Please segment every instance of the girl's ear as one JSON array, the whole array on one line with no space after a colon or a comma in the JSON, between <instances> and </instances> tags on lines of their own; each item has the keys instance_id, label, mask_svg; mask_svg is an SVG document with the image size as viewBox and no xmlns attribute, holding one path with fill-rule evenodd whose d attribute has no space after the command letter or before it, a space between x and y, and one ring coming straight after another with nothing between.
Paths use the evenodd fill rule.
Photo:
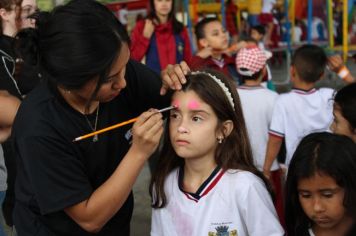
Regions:
<instances>
[{"instance_id":1,"label":"girl's ear","mask_svg":"<svg viewBox=\"0 0 356 236\"><path fill-rule=\"evenodd\" d=\"M225 137L225 138L229 136L232 131L234 127L233 122L231 120L228 120L224 121L222 125L222 129L223 137Z\"/></svg>"},{"instance_id":2,"label":"girl's ear","mask_svg":"<svg viewBox=\"0 0 356 236\"><path fill-rule=\"evenodd\" d=\"M208 43L206 39L204 38L203 38L198 41L198 42L201 47L204 48L208 46Z\"/></svg>"}]
</instances>

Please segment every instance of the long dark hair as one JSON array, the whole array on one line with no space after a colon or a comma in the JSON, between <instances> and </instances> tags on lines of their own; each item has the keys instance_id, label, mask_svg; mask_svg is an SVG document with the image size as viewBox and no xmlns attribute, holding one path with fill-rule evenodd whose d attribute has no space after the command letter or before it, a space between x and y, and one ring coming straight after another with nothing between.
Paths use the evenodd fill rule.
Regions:
<instances>
[{"instance_id":1,"label":"long dark hair","mask_svg":"<svg viewBox=\"0 0 356 236\"><path fill-rule=\"evenodd\" d=\"M168 16L168 20L172 21L173 28L173 32L176 34L179 34L183 29L183 24L176 19L175 12L175 0L172 0L172 7L171 11ZM156 11L154 5L154 0L150 0L149 3L149 9L148 18L158 20L156 21L160 22L159 18L157 16Z\"/></svg>"},{"instance_id":2,"label":"long dark hair","mask_svg":"<svg viewBox=\"0 0 356 236\"><path fill-rule=\"evenodd\" d=\"M215 152L215 161L218 166L225 170L232 169L238 169L250 171L261 178L265 182L268 189L270 190L270 186L263 175L253 164L252 153L239 98L234 83L224 75L214 71L206 71L215 76L225 84L232 96L234 105L233 109L225 93L219 85L206 72L187 75L187 83L183 85L182 92L193 91L205 102L211 106L218 119L218 130L226 120L232 120L234 128L229 136L225 138L223 143L219 144ZM157 170L153 175L150 186L150 194L153 200L152 207L157 208L161 208L165 206L167 202L166 196L164 190L164 183L166 178L171 171L176 168L184 166L184 160L177 155L172 147L169 135L169 129L166 127L164 137L164 145L157 164ZM166 126L169 126L169 118Z\"/></svg>"},{"instance_id":3,"label":"long dark hair","mask_svg":"<svg viewBox=\"0 0 356 236\"><path fill-rule=\"evenodd\" d=\"M339 90L335 96L334 100L336 105L340 106L341 113L343 116L349 123L351 127L349 128L355 133L356 125L356 83L352 83L344 87L340 90Z\"/></svg>"},{"instance_id":4,"label":"long dark hair","mask_svg":"<svg viewBox=\"0 0 356 236\"><path fill-rule=\"evenodd\" d=\"M298 146L294 154L289 167L286 185L286 194L285 209L286 211L285 218L288 236L297 236L302 235L302 231L309 228L312 222L304 212L299 200L298 193L298 180L305 178L309 178L313 176L317 173L321 173L332 177L340 187L344 189L345 194L343 203L347 213L352 217L355 223L356 217L356 179L355 175L356 165L356 146L352 140L345 136L343 136L324 132L322 133L314 133L304 137Z\"/></svg>"},{"instance_id":5,"label":"long dark hair","mask_svg":"<svg viewBox=\"0 0 356 236\"><path fill-rule=\"evenodd\" d=\"M101 85L105 81L111 66L116 59L124 43L129 43L129 38L124 28L111 12L103 5L93 0L72 0L66 5L57 7L51 12L39 18L36 29L27 29L18 34L21 56L26 60L31 60L33 64L38 65L42 74L56 86L60 85L67 89L80 89L89 81L99 76L97 86L92 96L93 99Z\"/></svg>"}]
</instances>

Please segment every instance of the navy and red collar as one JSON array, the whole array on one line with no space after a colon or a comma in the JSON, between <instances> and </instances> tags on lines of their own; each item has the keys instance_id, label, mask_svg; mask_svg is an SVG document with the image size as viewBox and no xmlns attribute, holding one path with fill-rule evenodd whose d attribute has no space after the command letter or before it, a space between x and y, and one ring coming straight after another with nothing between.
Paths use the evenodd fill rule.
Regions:
<instances>
[{"instance_id":1,"label":"navy and red collar","mask_svg":"<svg viewBox=\"0 0 356 236\"><path fill-rule=\"evenodd\" d=\"M184 167L179 168L178 179L178 185L180 190L185 194L188 199L197 202L204 196L208 194L216 185L224 174L225 172L221 167L217 166L213 171L210 176L206 179L195 193L191 193L184 191L183 187Z\"/></svg>"}]
</instances>

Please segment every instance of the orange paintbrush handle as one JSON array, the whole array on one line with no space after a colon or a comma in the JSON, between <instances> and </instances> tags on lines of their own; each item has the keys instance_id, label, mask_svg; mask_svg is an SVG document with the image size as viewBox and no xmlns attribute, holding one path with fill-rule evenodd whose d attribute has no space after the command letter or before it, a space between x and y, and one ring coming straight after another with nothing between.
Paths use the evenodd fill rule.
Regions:
<instances>
[{"instance_id":1,"label":"orange paintbrush handle","mask_svg":"<svg viewBox=\"0 0 356 236\"><path fill-rule=\"evenodd\" d=\"M134 118L127 121L116 124L91 133L81 136L78 137L73 140L73 142L79 141L96 135L99 134L106 132L110 130L115 129L122 126L132 123L136 122L138 118Z\"/></svg>"}]
</instances>

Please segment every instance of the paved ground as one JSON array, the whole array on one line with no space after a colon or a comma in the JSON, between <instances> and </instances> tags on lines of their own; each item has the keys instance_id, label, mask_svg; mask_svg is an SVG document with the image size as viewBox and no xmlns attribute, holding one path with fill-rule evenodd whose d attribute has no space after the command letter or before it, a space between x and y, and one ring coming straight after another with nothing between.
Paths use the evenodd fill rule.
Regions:
<instances>
[{"instance_id":1,"label":"paved ground","mask_svg":"<svg viewBox=\"0 0 356 236\"><path fill-rule=\"evenodd\" d=\"M134 187L135 205L131 227L132 231L131 236L145 236L149 235L150 229L150 214L151 216L150 200L148 192L148 188L150 179L150 172L147 164L140 175ZM272 75L278 92L285 92L289 90L291 86L286 79L288 78L287 68L285 60L283 60L282 65L271 65ZM319 86L336 88L337 89L343 86L343 84L333 73L327 72L323 81L317 84ZM356 65L350 60L348 64L347 64L353 74L356 75Z\"/></svg>"}]
</instances>

